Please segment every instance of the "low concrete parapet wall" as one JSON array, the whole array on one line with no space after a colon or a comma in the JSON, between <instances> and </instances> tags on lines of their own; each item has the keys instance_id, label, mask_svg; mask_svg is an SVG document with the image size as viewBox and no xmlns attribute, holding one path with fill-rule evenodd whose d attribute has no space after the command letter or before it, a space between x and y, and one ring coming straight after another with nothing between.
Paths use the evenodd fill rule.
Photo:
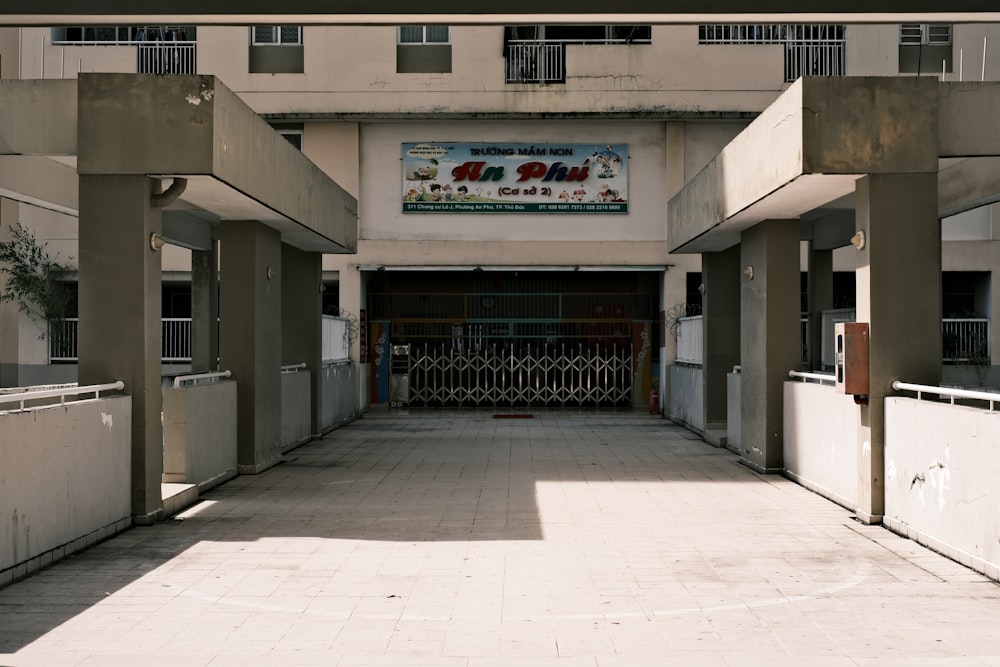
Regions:
<instances>
[{"instance_id":1,"label":"low concrete parapet wall","mask_svg":"<svg viewBox=\"0 0 1000 667\"><path fill-rule=\"evenodd\" d=\"M357 393L355 365L349 361L324 365L322 369L322 387L321 428L326 431L356 418L360 412Z\"/></svg>"},{"instance_id":2,"label":"low concrete parapet wall","mask_svg":"<svg viewBox=\"0 0 1000 667\"><path fill-rule=\"evenodd\" d=\"M883 521L888 528L935 550L996 580L1000 580L1000 488L996 483L1000 467L1000 413L974 408L899 397L885 398L885 511Z\"/></svg>"},{"instance_id":3,"label":"low concrete parapet wall","mask_svg":"<svg viewBox=\"0 0 1000 667\"><path fill-rule=\"evenodd\" d=\"M858 507L858 455L859 409L852 396L838 393L833 386L810 382L789 381L784 383L784 438L783 455L786 475L804 486L853 511Z\"/></svg>"},{"instance_id":4,"label":"low concrete parapet wall","mask_svg":"<svg viewBox=\"0 0 1000 667\"><path fill-rule=\"evenodd\" d=\"M163 464L163 481L167 483L179 483L196 484L201 492L237 475L237 383L233 381L218 381L213 383L188 385L163 390L164 459Z\"/></svg>"},{"instance_id":5,"label":"low concrete parapet wall","mask_svg":"<svg viewBox=\"0 0 1000 667\"><path fill-rule=\"evenodd\" d=\"M283 372L281 376L281 445L283 450L289 449L304 443L311 439L312 374L304 369L294 372Z\"/></svg>"},{"instance_id":6,"label":"low concrete parapet wall","mask_svg":"<svg viewBox=\"0 0 1000 667\"><path fill-rule=\"evenodd\" d=\"M704 403L703 370L701 366L696 366L675 364L669 367L669 409L668 414L671 419L683 424L700 433L704 433L705 428L704 417Z\"/></svg>"},{"instance_id":7,"label":"low concrete parapet wall","mask_svg":"<svg viewBox=\"0 0 1000 667\"><path fill-rule=\"evenodd\" d=\"M131 526L131 397L114 396L12 412L0 412L0 528L0 587L126 529Z\"/></svg>"}]
</instances>

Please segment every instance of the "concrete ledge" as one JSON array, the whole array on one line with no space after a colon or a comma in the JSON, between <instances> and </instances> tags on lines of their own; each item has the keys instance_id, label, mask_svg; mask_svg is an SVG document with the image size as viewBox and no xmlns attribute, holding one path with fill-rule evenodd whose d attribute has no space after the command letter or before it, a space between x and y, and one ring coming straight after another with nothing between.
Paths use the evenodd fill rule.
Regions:
<instances>
[{"instance_id":1,"label":"concrete ledge","mask_svg":"<svg viewBox=\"0 0 1000 667\"><path fill-rule=\"evenodd\" d=\"M857 511L857 504L817 484L812 481L786 469L783 471L783 475L797 484L837 504L852 512Z\"/></svg>"},{"instance_id":2,"label":"concrete ledge","mask_svg":"<svg viewBox=\"0 0 1000 667\"><path fill-rule=\"evenodd\" d=\"M4 570L0 570L0 589L48 567L57 562L118 534L132 527L132 519L126 518L109 524L71 541L48 550Z\"/></svg>"},{"instance_id":3,"label":"concrete ledge","mask_svg":"<svg viewBox=\"0 0 1000 667\"><path fill-rule=\"evenodd\" d=\"M280 454L266 461L256 464L239 464L236 471L240 474L258 474L278 464L283 460Z\"/></svg>"},{"instance_id":4,"label":"concrete ledge","mask_svg":"<svg viewBox=\"0 0 1000 667\"><path fill-rule=\"evenodd\" d=\"M897 534L910 539L942 555L982 574L992 580L1000 582L1000 566L943 542L911 526L891 517L882 517L881 522L887 529Z\"/></svg>"},{"instance_id":5,"label":"concrete ledge","mask_svg":"<svg viewBox=\"0 0 1000 667\"><path fill-rule=\"evenodd\" d=\"M164 509L164 518L172 516L178 513L184 509L196 503L198 499L198 486L193 484L167 483L162 485L162 489Z\"/></svg>"}]
</instances>

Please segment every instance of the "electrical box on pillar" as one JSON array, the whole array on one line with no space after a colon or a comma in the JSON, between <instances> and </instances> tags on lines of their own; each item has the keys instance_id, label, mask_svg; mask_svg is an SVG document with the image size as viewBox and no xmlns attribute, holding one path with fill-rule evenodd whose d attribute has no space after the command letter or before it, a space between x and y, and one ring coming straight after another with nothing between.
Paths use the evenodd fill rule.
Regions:
<instances>
[{"instance_id":1,"label":"electrical box on pillar","mask_svg":"<svg viewBox=\"0 0 1000 667\"><path fill-rule=\"evenodd\" d=\"M844 322L835 324L835 372L836 388L838 392L854 395L856 403L866 404L869 392L870 365L869 356L869 324L865 322Z\"/></svg>"}]
</instances>

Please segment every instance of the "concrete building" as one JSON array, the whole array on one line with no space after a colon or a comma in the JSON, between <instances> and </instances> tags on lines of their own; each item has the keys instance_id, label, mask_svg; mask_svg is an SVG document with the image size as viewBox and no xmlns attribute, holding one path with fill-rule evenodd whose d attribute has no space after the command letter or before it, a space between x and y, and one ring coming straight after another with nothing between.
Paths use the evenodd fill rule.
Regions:
<instances>
[{"instance_id":1,"label":"concrete building","mask_svg":"<svg viewBox=\"0 0 1000 667\"><path fill-rule=\"evenodd\" d=\"M996 23L637 24L629 25L157 25L0 28L0 191L3 234L17 221L62 255L79 259L79 322L78 365L53 363L53 334L43 340L15 304L0 305L0 385L21 386L79 379L81 385L122 378L132 399L132 520L151 521L165 513L159 488L161 319L191 313L191 352L178 370L231 371L237 379L237 472L265 470L298 436L286 436L281 366L304 363L310 374L308 437L327 427L320 315L325 305L348 323L350 416L376 403L474 407L645 407L662 388L659 410L719 444L731 444L760 472L786 471L783 391L789 370L824 370L824 312L854 307L853 319L872 325L870 405L849 446L860 452L850 499L831 491L868 522L883 518L883 412L892 382L984 384L992 380L1000 333L988 326L1000 295L994 284L995 121L988 114L1000 68ZM942 318L987 322L943 371ZM741 396L728 393L733 366L743 367ZM890 245L880 240L883 214L892 220ZM900 273L916 260L926 270Z\"/></svg>"}]
</instances>

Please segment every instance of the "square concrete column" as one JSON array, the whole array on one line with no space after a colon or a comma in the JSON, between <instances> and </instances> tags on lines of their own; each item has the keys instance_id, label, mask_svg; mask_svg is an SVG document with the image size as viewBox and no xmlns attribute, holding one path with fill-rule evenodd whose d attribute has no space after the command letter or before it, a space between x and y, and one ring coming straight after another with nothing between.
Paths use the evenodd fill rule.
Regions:
<instances>
[{"instance_id":1,"label":"square concrete column","mask_svg":"<svg viewBox=\"0 0 1000 667\"><path fill-rule=\"evenodd\" d=\"M302 251L287 245L282 245L282 363L306 363L306 369L311 375L311 434L321 433L322 379L322 262L321 253Z\"/></svg>"},{"instance_id":2,"label":"square concrete column","mask_svg":"<svg viewBox=\"0 0 1000 667\"><path fill-rule=\"evenodd\" d=\"M858 518L869 523L879 523L884 512L884 397L895 393L891 386L894 380L917 384L938 385L941 377L941 233L937 210L937 175L933 173L872 175L859 179L856 186L857 225L865 235L865 245L858 253L857 286L857 320L870 325L870 383L869 404L860 407L859 450Z\"/></svg>"},{"instance_id":3,"label":"square concrete column","mask_svg":"<svg viewBox=\"0 0 1000 667\"><path fill-rule=\"evenodd\" d=\"M215 371L218 366L219 340L218 329L219 303L218 260L218 242L216 239L211 250L191 250L192 276L192 369L196 372Z\"/></svg>"},{"instance_id":4,"label":"square concrete column","mask_svg":"<svg viewBox=\"0 0 1000 667\"><path fill-rule=\"evenodd\" d=\"M19 386L19 366L21 362L19 351L21 314L17 302L0 302L0 387L14 387ZM0 197L0 241L11 241L10 227L19 223L19 205L16 201ZM0 290L6 285L7 279L6 275L0 275Z\"/></svg>"},{"instance_id":5,"label":"square concrete column","mask_svg":"<svg viewBox=\"0 0 1000 667\"><path fill-rule=\"evenodd\" d=\"M728 375L740 361L740 303L741 249L738 245L721 252L703 253L702 258L702 275L705 288L702 298L704 349L703 363L704 419L706 436L713 445L720 446L726 444L720 438L725 435L727 420L727 393Z\"/></svg>"},{"instance_id":6,"label":"square concrete column","mask_svg":"<svg viewBox=\"0 0 1000 667\"><path fill-rule=\"evenodd\" d=\"M79 290L78 371L80 385L99 384L122 380L132 401L132 512L134 521L141 524L154 522L163 512L161 485L163 471L161 369L161 253L150 246L150 234L161 232L161 209L151 207L150 198L155 189L159 191L159 183L141 175L81 175L79 191Z\"/></svg>"},{"instance_id":7,"label":"square concrete column","mask_svg":"<svg viewBox=\"0 0 1000 667\"><path fill-rule=\"evenodd\" d=\"M362 271L354 267L349 267L340 271L338 284L339 294L339 302L342 313L353 315L357 318L357 327L367 326L362 320L361 313L365 309L367 280ZM356 404L361 412L366 410L371 404L369 368L367 359L361 347L361 341L367 338L368 332L359 331L350 344L350 358L356 369ZM368 345L374 345L375 341L369 341Z\"/></svg>"},{"instance_id":8,"label":"square concrete column","mask_svg":"<svg viewBox=\"0 0 1000 667\"><path fill-rule=\"evenodd\" d=\"M808 368L812 371L822 370L822 312L833 308L833 257L832 250L818 250L810 246L808 261L807 284L808 316Z\"/></svg>"},{"instance_id":9,"label":"square concrete column","mask_svg":"<svg viewBox=\"0 0 1000 667\"><path fill-rule=\"evenodd\" d=\"M256 221L227 221L220 223L220 369L231 371L237 383L237 428L238 472L252 474L260 472L279 462L281 453L281 327L282 317L281 296L281 244L279 232Z\"/></svg>"},{"instance_id":10,"label":"square concrete column","mask_svg":"<svg viewBox=\"0 0 1000 667\"><path fill-rule=\"evenodd\" d=\"M800 266L799 243L800 228L798 220L765 220L742 233L740 248L741 278L740 297L741 432L741 456L747 465L761 472L780 472L783 467L783 386L790 370L798 370L801 358L800 322Z\"/></svg>"}]
</instances>

